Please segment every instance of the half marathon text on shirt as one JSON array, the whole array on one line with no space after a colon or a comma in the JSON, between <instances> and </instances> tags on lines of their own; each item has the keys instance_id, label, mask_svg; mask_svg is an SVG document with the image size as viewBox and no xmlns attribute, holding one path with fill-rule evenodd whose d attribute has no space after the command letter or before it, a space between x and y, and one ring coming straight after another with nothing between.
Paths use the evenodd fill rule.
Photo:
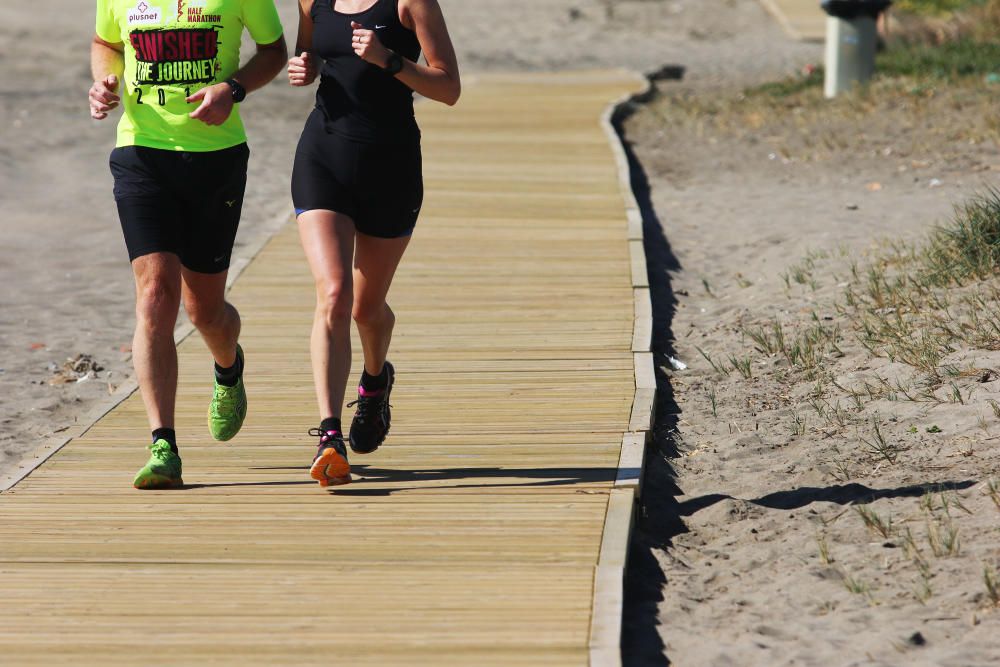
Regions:
<instances>
[{"instance_id":1,"label":"half marathon text on shirt","mask_svg":"<svg viewBox=\"0 0 1000 667\"><path fill-rule=\"evenodd\" d=\"M204 0L177 0L177 22L181 21L185 19L191 23L221 23L222 18L220 14L212 14L204 13Z\"/></svg>"}]
</instances>

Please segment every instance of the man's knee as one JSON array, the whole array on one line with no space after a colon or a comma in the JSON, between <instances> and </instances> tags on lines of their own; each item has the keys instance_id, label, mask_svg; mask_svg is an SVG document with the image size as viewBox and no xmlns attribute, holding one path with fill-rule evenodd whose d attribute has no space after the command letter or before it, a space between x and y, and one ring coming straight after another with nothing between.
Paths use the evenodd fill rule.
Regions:
<instances>
[{"instance_id":1,"label":"man's knee","mask_svg":"<svg viewBox=\"0 0 1000 667\"><path fill-rule=\"evenodd\" d=\"M373 303L360 300L354 304L352 315L353 319L359 326L366 327L371 327L386 323L390 325L395 321L392 312L384 301Z\"/></svg>"},{"instance_id":2,"label":"man's knee","mask_svg":"<svg viewBox=\"0 0 1000 667\"><path fill-rule=\"evenodd\" d=\"M196 295L186 299L185 307L188 317L192 324L200 330L209 329L218 325L225 320L226 308L226 303L224 299L199 299Z\"/></svg>"},{"instance_id":3,"label":"man's knee","mask_svg":"<svg viewBox=\"0 0 1000 667\"><path fill-rule=\"evenodd\" d=\"M175 285L173 281L164 276L155 276L143 281L137 289L136 311L137 319L144 324L156 326L161 323L171 329L176 319L180 298L180 292L179 285Z\"/></svg>"}]
</instances>

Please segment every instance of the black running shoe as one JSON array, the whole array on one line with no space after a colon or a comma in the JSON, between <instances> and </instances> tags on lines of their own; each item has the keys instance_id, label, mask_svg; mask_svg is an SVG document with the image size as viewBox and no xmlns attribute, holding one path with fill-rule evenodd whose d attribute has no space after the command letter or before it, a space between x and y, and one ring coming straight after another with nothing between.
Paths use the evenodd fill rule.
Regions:
<instances>
[{"instance_id":1,"label":"black running shoe","mask_svg":"<svg viewBox=\"0 0 1000 667\"><path fill-rule=\"evenodd\" d=\"M390 429L391 415L389 400L394 381L394 367L386 360L385 365L388 376L388 382L384 389L376 391L366 391L359 385L357 401L349 403L347 407L357 406L352 422L349 435L349 440L352 451L361 454L371 453L377 449L384 441Z\"/></svg>"},{"instance_id":2,"label":"black running shoe","mask_svg":"<svg viewBox=\"0 0 1000 667\"><path fill-rule=\"evenodd\" d=\"M332 430L326 431L316 428L309 430L309 435L320 437L319 447L312 464L310 472L313 479L317 480L322 487L347 484L351 481L350 467L342 434L338 431Z\"/></svg>"}]
</instances>

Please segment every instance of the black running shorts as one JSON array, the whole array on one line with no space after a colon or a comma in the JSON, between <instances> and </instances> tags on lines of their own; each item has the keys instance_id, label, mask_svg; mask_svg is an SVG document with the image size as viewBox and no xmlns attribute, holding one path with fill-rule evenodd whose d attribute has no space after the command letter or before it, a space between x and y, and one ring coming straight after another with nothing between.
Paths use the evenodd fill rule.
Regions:
<instances>
[{"instance_id":1,"label":"black running shorts","mask_svg":"<svg viewBox=\"0 0 1000 667\"><path fill-rule=\"evenodd\" d=\"M292 198L297 215L310 210L327 210L350 216L358 232L378 238L396 238L410 235L416 223L423 199L422 162L419 142L403 144L372 144L353 141L326 131L321 111L315 109L307 120L296 151L292 179Z\"/></svg>"},{"instance_id":2,"label":"black running shorts","mask_svg":"<svg viewBox=\"0 0 1000 667\"><path fill-rule=\"evenodd\" d=\"M249 149L245 143L234 147L212 152L180 152L137 146L118 147L111 153L110 166L114 179L114 193L130 260L156 252L176 253L185 268L202 273L218 273L228 269L241 213L246 183Z\"/></svg>"}]
</instances>

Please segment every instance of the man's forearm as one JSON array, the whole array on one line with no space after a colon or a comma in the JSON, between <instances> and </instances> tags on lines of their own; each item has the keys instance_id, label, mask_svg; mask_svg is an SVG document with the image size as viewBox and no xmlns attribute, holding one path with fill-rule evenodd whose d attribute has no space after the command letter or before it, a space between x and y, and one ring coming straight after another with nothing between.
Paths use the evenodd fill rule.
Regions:
<instances>
[{"instance_id":1,"label":"man's forearm","mask_svg":"<svg viewBox=\"0 0 1000 667\"><path fill-rule=\"evenodd\" d=\"M95 37L91 49L91 67L93 79L97 81L104 80L110 75L116 76L120 82L124 72L124 56L123 52Z\"/></svg>"},{"instance_id":2,"label":"man's forearm","mask_svg":"<svg viewBox=\"0 0 1000 667\"><path fill-rule=\"evenodd\" d=\"M252 91L263 87L278 75L284 68L287 58L287 50L283 37L275 43L267 45L258 45L257 51L243 67L232 76L248 91Z\"/></svg>"}]
</instances>

